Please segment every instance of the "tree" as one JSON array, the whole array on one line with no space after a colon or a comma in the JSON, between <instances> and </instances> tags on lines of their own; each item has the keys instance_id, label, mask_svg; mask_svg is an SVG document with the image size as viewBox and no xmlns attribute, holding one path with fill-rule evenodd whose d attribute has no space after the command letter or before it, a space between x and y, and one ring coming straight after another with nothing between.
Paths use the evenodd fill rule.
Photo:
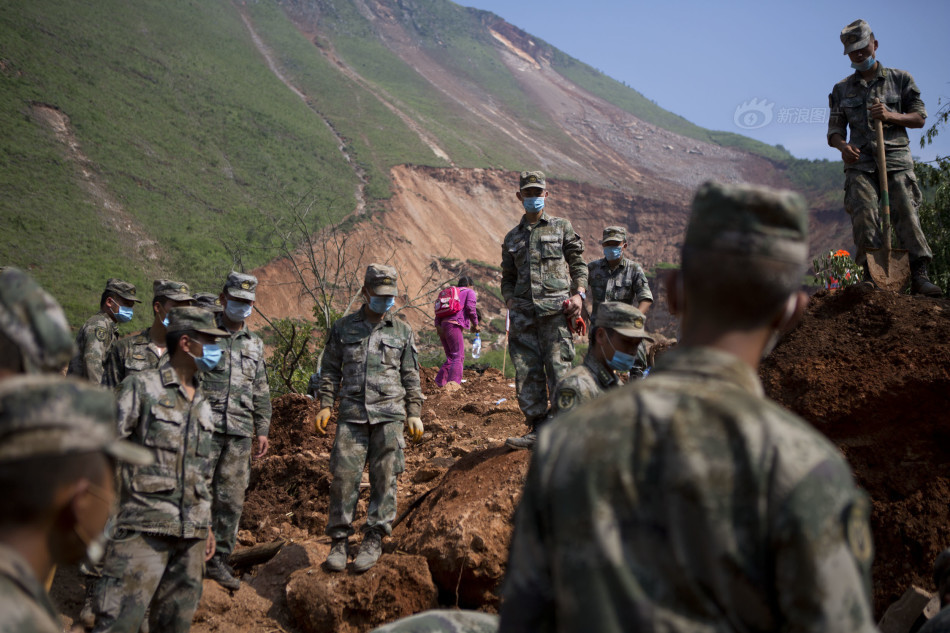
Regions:
<instances>
[{"instance_id":1,"label":"tree","mask_svg":"<svg viewBox=\"0 0 950 633\"><path fill-rule=\"evenodd\" d=\"M933 252L933 258L930 268L931 280L939 286L946 294L950 286L950 157L939 157L929 163L917 163L914 168L920 183L923 188L932 188L933 194L932 200L929 196L921 203L919 210L922 229L927 238ZM926 130L920 141L921 148L932 143L950 118L950 101L945 102L941 99L933 124Z\"/></svg>"}]
</instances>

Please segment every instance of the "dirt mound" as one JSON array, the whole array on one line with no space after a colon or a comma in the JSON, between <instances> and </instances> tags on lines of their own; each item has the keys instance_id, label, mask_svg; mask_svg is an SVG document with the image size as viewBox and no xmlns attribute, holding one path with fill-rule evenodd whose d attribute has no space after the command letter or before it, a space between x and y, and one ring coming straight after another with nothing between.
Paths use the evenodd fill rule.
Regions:
<instances>
[{"instance_id":1,"label":"dirt mound","mask_svg":"<svg viewBox=\"0 0 950 633\"><path fill-rule=\"evenodd\" d=\"M875 608L879 614L912 583L931 590L931 565L938 552L950 544L950 459L946 453L950 432L946 424L950 403L950 302L877 291L863 292L854 287L835 293L819 292L813 299L802 324L788 336L763 365L761 375L768 394L815 425L841 448L854 470L860 484L871 494L873 505L872 522L876 551L873 573Z\"/></svg>"}]
</instances>

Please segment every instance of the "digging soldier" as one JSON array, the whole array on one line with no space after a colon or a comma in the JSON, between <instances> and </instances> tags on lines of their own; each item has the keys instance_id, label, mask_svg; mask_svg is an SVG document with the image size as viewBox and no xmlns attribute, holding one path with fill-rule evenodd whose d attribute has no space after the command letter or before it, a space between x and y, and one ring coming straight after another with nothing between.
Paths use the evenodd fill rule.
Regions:
<instances>
[{"instance_id":1,"label":"digging soldier","mask_svg":"<svg viewBox=\"0 0 950 633\"><path fill-rule=\"evenodd\" d=\"M0 380L24 373L60 373L73 356L75 348L66 317L59 303L50 295L28 274L14 267L5 267L0 273Z\"/></svg>"},{"instance_id":2,"label":"digging soldier","mask_svg":"<svg viewBox=\"0 0 950 633\"><path fill-rule=\"evenodd\" d=\"M667 631L842 631L875 632L870 590L872 551L869 496L856 486L848 465L836 447L804 421L765 397L757 373L760 360L802 316L808 298L799 289L808 261L808 208L799 194L752 186L706 183L695 196L681 254L682 269L672 273L668 290L672 311L681 315L681 345L660 357L650 378L615 390L550 422L539 437L516 516L500 612L500 631Z\"/></svg>"},{"instance_id":3,"label":"digging soldier","mask_svg":"<svg viewBox=\"0 0 950 633\"><path fill-rule=\"evenodd\" d=\"M543 211L548 193L544 174L539 171L525 171L520 174L517 196L525 211L520 223L505 236L502 248L502 273L501 290L510 314L509 349L515 369L519 405L530 431L521 438L507 438L506 445L512 448L530 448L534 445L537 429L549 415L549 394L553 396L556 385L571 368L574 356L574 345L568 322L579 317L586 297L587 267L583 259L584 244L568 220L548 215Z\"/></svg>"},{"instance_id":4,"label":"digging soldier","mask_svg":"<svg viewBox=\"0 0 950 633\"><path fill-rule=\"evenodd\" d=\"M150 327L138 333L120 340L114 344L105 363L103 384L116 389L125 377L133 373L156 368L165 350L166 329L170 308L192 305L193 300L186 283L164 279L153 281L153 322Z\"/></svg>"},{"instance_id":5,"label":"digging soldier","mask_svg":"<svg viewBox=\"0 0 950 633\"><path fill-rule=\"evenodd\" d=\"M254 458L261 458L267 453L269 428L272 410L265 368L264 346L260 337L248 329L245 321L252 311L256 296L257 278L251 275L232 271L219 298L224 308L215 315L216 322L228 335L219 341L223 350L221 362L204 376L203 384L210 400L214 419L214 438L212 456L214 479L212 489L214 497L212 509L214 535L217 542L217 552L206 568L205 575L231 590L238 589L240 582L227 562L235 546L246 490L249 482L253 437L257 439L258 446Z\"/></svg>"},{"instance_id":6,"label":"digging soldier","mask_svg":"<svg viewBox=\"0 0 950 633\"><path fill-rule=\"evenodd\" d=\"M114 394L84 381L53 375L32 375L14 376L0 383L0 487L5 492L0 498L0 632L56 633L63 630L60 618L42 584L57 565L74 564L85 554L93 558L101 555L100 537L115 499L114 466L117 460L144 465L152 459L146 450L116 439L116 411Z\"/></svg>"},{"instance_id":7,"label":"digging soldier","mask_svg":"<svg viewBox=\"0 0 950 633\"><path fill-rule=\"evenodd\" d=\"M829 98L830 113L827 136L828 144L841 152L845 170L845 208L851 217L856 251L855 261L864 268L864 283L872 283L867 262L867 248L881 248L888 236L882 236L879 220L880 179L875 157L877 120L882 122L890 213L899 244L909 252L913 293L936 297L942 295L941 289L929 280L928 269L932 253L920 225L918 209L922 196L915 175L906 128L920 128L924 126L927 113L913 78L907 71L884 67L875 57L879 44L866 21L858 19L841 30L840 38L856 72L835 84Z\"/></svg>"},{"instance_id":8,"label":"digging soldier","mask_svg":"<svg viewBox=\"0 0 950 633\"><path fill-rule=\"evenodd\" d=\"M198 376L216 366L222 352L216 341L228 333L217 328L211 312L197 307L171 308L166 335L167 354L163 355L157 368L132 374L122 382L118 394L118 435L146 447L156 459L152 466L125 466L120 472L120 493L115 533L107 545L95 602L95 632L137 633L148 611L148 630L162 633L187 632L201 596L203 565L214 553L215 543L211 526L211 490L214 420Z\"/></svg>"},{"instance_id":9,"label":"digging soldier","mask_svg":"<svg viewBox=\"0 0 950 633\"><path fill-rule=\"evenodd\" d=\"M597 310L604 301L619 301L635 307L645 315L653 304L653 297L645 274L640 264L624 256L627 245L625 228L621 226L608 226L603 230L602 243L604 257L588 264L588 282L592 296L591 329L596 328ZM637 352L637 361L629 373L640 378L647 367L646 349L641 345Z\"/></svg>"},{"instance_id":10,"label":"digging soldier","mask_svg":"<svg viewBox=\"0 0 950 633\"><path fill-rule=\"evenodd\" d=\"M81 327L76 338L77 351L69 364L67 374L87 379L96 384L102 383L104 372L104 364L117 335L117 323L124 323L130 321L133 315L133 305L142 301L136 297L136 287L130 283L111 277L107 282L105 289L100 298L100 310Z\"/></svg>"},{"instance_id":11,"label":"digging soldier","mask_svg":"<svg viewBox=\"0 0 950 633\"><path fill-rule=\"evenodd\" d=\"M363 573L376 563L381 553L382 537L391 534L391 525L396 516L397 475L405 469L403 425L408 424L410 436L417 441L423 436L423 425L420 417L422 400L417 353L412 328L389 313L397 295L397 271L389 265L372 264L366 269L362 291L365 301L359 310L336 321L329 331L323 355L317 396L321 406L315 424L317 433L325 434L336 397L340 395L336 434L330 460L332 476L327 533L333 541L324 566L330 571L342 571L347 565L349 536L353 533L352 522L358 500L360 483L365 464L369 465L370 498L362 542L352 568L354 572Z\"/></svg>"},{"instance_id":12,"label":"digging soldier","mask_svg":"<svg viewBox=\"0 0 950 633\"><path fill-rule=\"evenodd\" d=\"M636 355L642 340L654 341L645 331L645 315L635 307L619 302L608 301L599 305L597 324L592 331L590 338L591 343L582 365L572 368L556 387L553 399L553 413L557 415L565 413L601 395L605 390L621 385L617 374L630 372L636 361Z\"/></svg>"}]
</instances>

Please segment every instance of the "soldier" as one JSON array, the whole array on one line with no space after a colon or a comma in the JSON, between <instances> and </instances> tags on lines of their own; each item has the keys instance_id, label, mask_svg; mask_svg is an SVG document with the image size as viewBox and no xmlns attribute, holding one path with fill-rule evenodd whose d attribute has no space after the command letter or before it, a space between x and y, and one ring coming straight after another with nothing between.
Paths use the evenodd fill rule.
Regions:
<instances>
[{"instance_id":1,"label":"soldier","mask_svg":"<svg viewBox=\"0 0 950 633\"><path fill-rule=\"evenodd\" d=\"M231 271L219 299L225 308L214 316L218 326L229 334L219 342L224 350L222 359L218 366L204 376L203 384L210 400L214 419L214 439L212 457L214 472L212 517L218 552L206 567L205 576L215 580L228 589L235 590L241 585L227 562L234 548L246 491L249 481L253 437L257 437L258 449L254 456L259 459L267 453L269 428L272 410L265 368L264 345L259 336L248 329L245 322L253 309L258 281L255 276Z\"/></svg>"},{"instance_id":2,"label":"soldier","mask_svg":"<svg viewBox=\"0 0 950 633\"><path fill-rule=\"evenodd\" d=\"M397 294L397 271L388 265L371 264L366 270L362 291L365 301L361 309L336 321L331 327L322 359L318 395L321 406L315 425L317 433L325 434L337 393L341 394L336 434L330 460L332 475L327 533L333 540L325 565L328 571L342 571L347 565L349 536L354 532L351 525L359 495L359 487L364 467L369 462L370 498L363 539L352 570L362 573L372 567L380 557L382 536L391 534L391 525L396 516L397 475L404 470L404 441L402 437L404 422L408 423L410 436L417 441L423 436L423 427L420 416L422 400L417 352L411 327L389 314Z\"/></svg>"},{"instance_id":3,"label":"soldier","mask_svg":"<svg viewBox=\"0 0 950 633\"><path fill-rule=\"evenodd\" d=\"M909 251L912 276L912 293L941 297L941 289L929 280L927 267L933 255L920 226L918 209L922 196L916 178L906 129L924 127L927 112L913 77L906 71L884 67L875 57L879 44L866 21L856 20L841 30L840 38L856 72L835 84L829 98L830 113L827 135L828 144L841 152L845 171L845 209L851 217L856 250L855 261L864 268L864 283L872 284L867 264L866 248L880 248L889 236L882 236L879 224L879 173L875 158L877 120L883 123L889 201L893 225L900 244Z\"/></svg>"},{"instance_id":4,"label":"soldier","mask_svg":"<svg viewBox=\"0 0 950 633\"><path fill-rule=\"evenodd\" d=\"M623 256L623 252L627 245L625 228L621 226L608 226L603 230L602 242L604 257L588 264L589 284L592 296L591 329L596 328L596 316L599 305L605 301L620 301L636 307L645 315L651 306L653 299L646 276L640 264ZM642 344L637 351L637 360L630 374L641 378L647 366L646 349Z\"/></svg>"},{"instance_id":5,"label":"soldier","mask_svg":"<svg viewBox=\"0 0 950 633\"><path fill-rule=\"evenodd\" d=\"M498 616L476 611L453 609L434 609L403 618L393 622L374 629L369 633L496 633L498 626Z\"/></svg>"},{"instance_id":6,"label":"soldier","mask_svg":"<svg viewBox=\"0 0 950 633\"><path fill-rule=\"evenodd\" d=\"M759 360L802 315L808 298L799 289L808 260L806 203L799 194L751 186L707 183L697 191L683 246L681 271L674 272L670 286L671 307L681 315L682 338L679 347L661 357L649 379L611 392L551 422L540 435L516 517L500 613L500 631L778 631L782 630L875 632L869 584L872 553L868 495L858 488L841 453L809 424L764 397L757 371Z\"/></svg>"},{"instance_id":7,"label":"soldier","mask_svg":"<svg viewBox=\"0 0 950 633\"><path fill-rule=\"evenodd\" d=\"M555 386L571 368L574 357L574 345L568 322L579 317L586 297L587 267L583 259L584 242L574 231L569 220L547 215L543 210L548 193L544 174L539 171L525 171L520 174L517 196L525 211L522 221L505 236L502 248L502 273L501 290L510 314L509 349L515 369L519 405L530 431L521 438L507 438L506 445L512 448L531 448L535 442L536 430L549 414L548 396L553 394Z\"/></svg>"},{"instance_id":8,"label":"soldier","mask_svg":"<svg viewBox=\"0 0 950 633\"><path fill-rule=\"evenodd\" d=\"M219 294L201 292L199 293L195 293L193 297L194 305L207 309L215 313L221 312L224 310Z\"/></svg>"},{"instance_id":9,"label":"soldier","mask_svg":"<svg viewBox=\"0 0 950 633\"><path fill-rule=\"evenodd\" d=\"M165 351L166 327L170 308L192 305L193 299L186 283L162 279L153 281L153 322L150 327L134 335L121 339L114 344L105 362L103 384L116 389L124 378L130 374L158 367L159 361Z\"/></svg>"},{"instance_id":10,"label":"soldier","mask_svg":"<svg viewBox=\"0 0 950 633\"><path fill-rule=\"evenodd\" d=\"M214 552L214 538L211 529L211 491L213 418L197 374L215 366L222 353L215 340L228 334L217 328L211 312L197 307L171 308L166 337L167 353L162 357L158 368L132 374L122 382L118 394L118 436L128 438L152 451L156 464L146 467L124 467L120 472L120 495L115 535L109 540L97 589L94 632L137 633L148 609L150 632L188 632L202 592L202 567Z\"/></svg>"},{"instance_id":11,"label":"soldier","mask_svg":"<svg viewBox=\"0 0 950 633\"><path fill-rule=\"evenodd\" d=\"M133 305L142 301L136 297L136 287L130 283L114 278L109 278L100 300L100 311L88 319L81 328L76 338L77 353L69 363L67 374L85 378L97 384L102 383L104 372L104 363L109 352L116 339L117 323L130 321L133 315Z\"/></svg>"},{"instance_id":12,"label":"soldier","mask_svg":"<svg viewBox=\"0 0 950 633\"><path fill-rule=\"evenodd\" d=\"M152 457L140 447L115 439L115 397L109 392L79 380L52 375L33 375L10 377L0 385L0 487L5 492L0 497L0 611L3 615L0 631L17 632L55 633L63 630L57 611L41 583L57 564L75 564L86 552L91 558L101 555L100 537L115 497L113 459L146 465Z\"/></svg>"},{"instance_id":13,"label":"soldier","mask_svg":"<svg viewBox=\"0 0 950 633\"><path fill-rule=\"evenodd\" d=\"M0 379L23 373L60 373L72 357L74 352L73 339L64 313L58 302L41 287L30 275L14 267L5 267L0 274Z\"/></svg>"},{"instance_id":14,"label":"soldier","mask_svg":"<svg viewBox=\"0 0 950 633\"><path fill-rule=\"evenodd\" d=\"M555 415L565 413L601 395L604 391L620 384L617 373L630 372L636 360L636 355L642 340L654 341L645 331L645 316L636 308L624 303L608 301L600 304L598 311L598 322L591 334L591 343L582 365L573 368L558 384L554 393L553 403Z\"/></svg>"}]
</instances>

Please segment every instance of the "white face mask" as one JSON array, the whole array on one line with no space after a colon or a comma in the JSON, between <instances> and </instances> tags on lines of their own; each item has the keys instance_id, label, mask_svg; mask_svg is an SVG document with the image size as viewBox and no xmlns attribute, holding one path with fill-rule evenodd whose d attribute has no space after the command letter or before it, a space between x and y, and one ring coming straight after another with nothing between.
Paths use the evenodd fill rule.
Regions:
<instances>
[{"instance_id":1,"label":"white face mask","mask_svg":"<svg viewBox=\"0 0 950 633\"><path fill-rule=\"evenodd\" d=\"M783 315L778 325L771 334L762 353L762 359L766 358L774 349L783 334L786 327L791 320L795 312L797 305L797 295L793 294L787 298Z\"/></svg>"}]
</instances>

